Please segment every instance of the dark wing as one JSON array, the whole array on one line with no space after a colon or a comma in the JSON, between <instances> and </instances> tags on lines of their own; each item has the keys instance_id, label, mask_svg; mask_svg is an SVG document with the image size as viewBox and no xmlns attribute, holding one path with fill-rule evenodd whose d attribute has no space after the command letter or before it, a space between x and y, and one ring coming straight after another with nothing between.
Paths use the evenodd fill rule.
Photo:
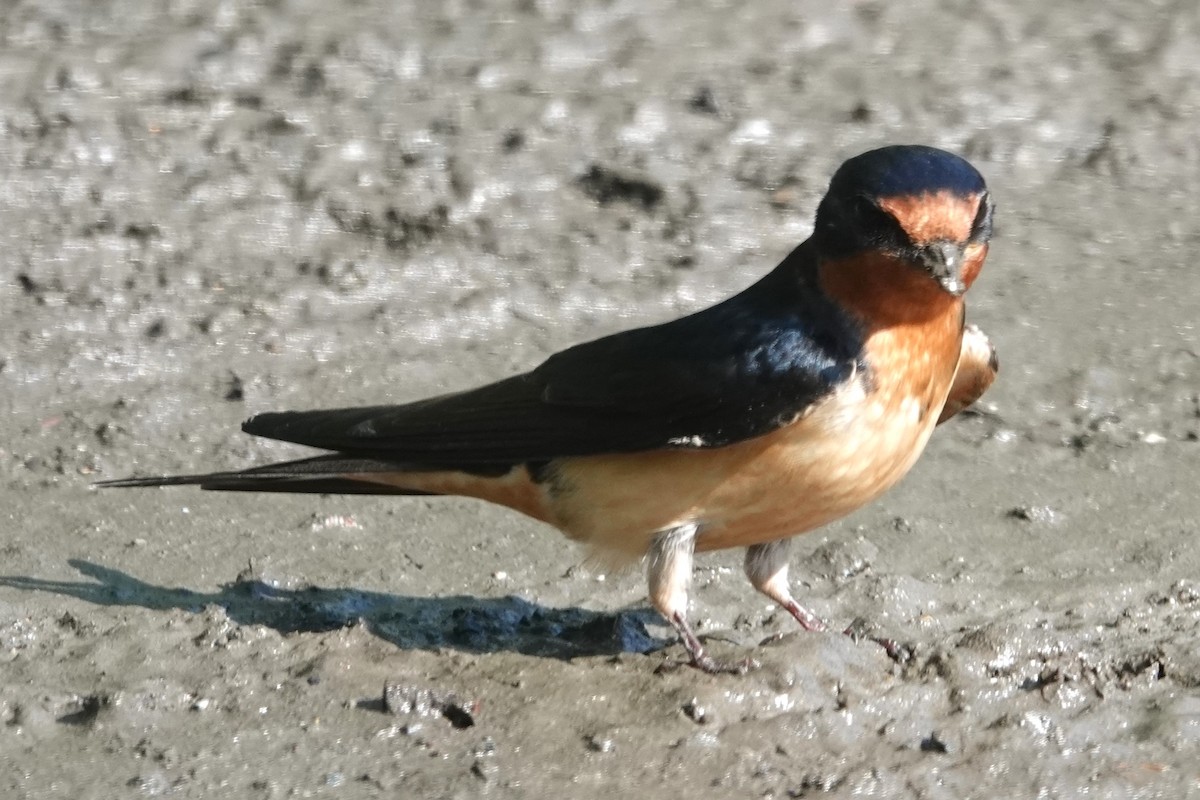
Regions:
<instances>
[{"instance_id":1,"label":"dark wing","mask_svg":"<svg viewBox=\"0 0 1200 800\"><path fill-rule=\"evenodd\" d=\"M699 313L663 325L629 331L582 344L555 355L533 371L476 389L396 406L261 414L244 423L243 429L251 434L417 467L473 468L587 455L675 447L717 447L766 433L788 422L852 374L861 353L861 332L817 290L803 245L771 274L734 298Z\"/></svg>"}]
</instances>

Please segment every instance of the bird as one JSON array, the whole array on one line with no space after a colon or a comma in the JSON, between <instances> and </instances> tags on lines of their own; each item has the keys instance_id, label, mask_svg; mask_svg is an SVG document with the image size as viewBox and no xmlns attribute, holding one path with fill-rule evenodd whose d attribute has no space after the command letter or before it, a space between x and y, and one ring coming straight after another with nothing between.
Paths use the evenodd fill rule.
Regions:
<instances>
[{"instance_id":1,"label":"bird","mask_svg":"<svg viewBox=\"0 0 1200 800\"><path fill-rule=\"evenodd\" d=\"M475 388L395 405L260 413L242 424L245 433L329 451L320 455L233 471L109 480L100 487L136 487L193 484L208 490L399 495L457 495L500 504L554 527L610 565L646 564L649 602L675 629L692 665L706 672L742 672L750 661L726 663L711 656L687 619L695 553L745 547L744 572L754 588L786 610L807 631L825 630L825 623L793 598L788 576L788 543L875 500L911 470L935 427L976 402L992 384L1000 367L989 337L965 321L964 295L979 275L992 238L994 205L982 175L963 157L925 145L889 145L851 157L837 169L816 209L813 233L761 279L723 302L671 321L608 335L558 352L530 371Z\"/></svg>"}]
</instances>

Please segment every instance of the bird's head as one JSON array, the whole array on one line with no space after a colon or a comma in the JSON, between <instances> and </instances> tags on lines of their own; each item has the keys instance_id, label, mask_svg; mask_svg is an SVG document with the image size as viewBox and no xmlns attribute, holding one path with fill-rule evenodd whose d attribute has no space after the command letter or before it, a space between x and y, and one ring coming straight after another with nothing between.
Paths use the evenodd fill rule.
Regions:
<instances>
[{"instance_id":1,"label":"bird's head","mask_svg":"<svg viewBox=\"0 0 1200 800\"><path fill-rule=\"evenodd\" d=\"M976 278L984 260L992 230L993 207L983 178L970 163L958 156L929 146L897 145L869 151L846 161L836 172L817 211L814 239L822 260L839 260L861 255L879 254L901 261L926 274L952 296L962 295Z\"/></svg>"}]
</instances>

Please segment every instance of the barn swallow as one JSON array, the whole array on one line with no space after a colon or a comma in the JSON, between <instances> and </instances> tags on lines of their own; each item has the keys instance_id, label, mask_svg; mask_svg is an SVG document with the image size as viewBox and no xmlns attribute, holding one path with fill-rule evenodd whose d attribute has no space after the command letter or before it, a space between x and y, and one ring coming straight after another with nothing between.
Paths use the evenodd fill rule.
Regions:
<instances>
[{"instance_id":1,"label":"barn swallow","mask_svg":"<svg viewBox=\"0 0 1200 800\"><path fill-rule=\"evenodd\" d=\"M115 480L100 485L123 487L192 484L211 490L466 496L504 505L555 527L611 564L646 561L651 604L675 627L695 667L711 672L743 669L711 659L686 619L694 553L744 546L746 575L756 589L783 607L808 631L825 625L794 599L788 584L789 539L842 517L882 494L910 470L936 425L977 400L993 381L998 367L993 346L978 329L964 325L964 294L980 274L992 231L993 205L982 177L964 158L927 146L888 146L849 159L836 171L816 213L814 232L766 276L729 300L674 321L606 336L559 352L531 371L471 390L398 405L258 414L241 426L246 433L332 451L328 454L231 472Z\"/></svg>"}]
</instances>

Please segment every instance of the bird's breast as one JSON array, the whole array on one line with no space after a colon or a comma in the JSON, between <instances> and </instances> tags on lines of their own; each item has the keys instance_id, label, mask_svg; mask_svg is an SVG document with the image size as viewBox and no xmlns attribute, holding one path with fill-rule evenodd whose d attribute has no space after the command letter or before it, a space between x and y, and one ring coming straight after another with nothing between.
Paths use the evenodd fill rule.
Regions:
<instances>
[{"instance_id":1,"label":"bird's breast","mask_svg":"<svg viewBox=\"0 0 1200 800\"><path fill-rule=\"evenodd\" d=\"M808 531L844 516L881 495L909 471L925 447L953 381L960 346L961 316L956 312L945 319L914 326L899 326L874 332L867 337L865 354L868 367L818 404L802 419L765 437L756 456L730 475L730 480L715 493L703 519L698 549L718 549L764 542Z\"/></svg>"},{"instance_id":2,"label":"bird's breast","mask_svg":"<svg viewBox=\"0 0 1200 800\"><path fill-rule=\"evenodd\" d=\"M880 495L906 473L924 448L953 380L961 338L961 307L943 318L871 331L866 338L863 368L795 421L771 433L721 448L666 450L565 459L557 463L545 519L602 553L633 558L645 553L655 533L684 524L698 525L697 550L709 550L768 542L807 531L843 516Z\"/></svg>"}]
</instances>

